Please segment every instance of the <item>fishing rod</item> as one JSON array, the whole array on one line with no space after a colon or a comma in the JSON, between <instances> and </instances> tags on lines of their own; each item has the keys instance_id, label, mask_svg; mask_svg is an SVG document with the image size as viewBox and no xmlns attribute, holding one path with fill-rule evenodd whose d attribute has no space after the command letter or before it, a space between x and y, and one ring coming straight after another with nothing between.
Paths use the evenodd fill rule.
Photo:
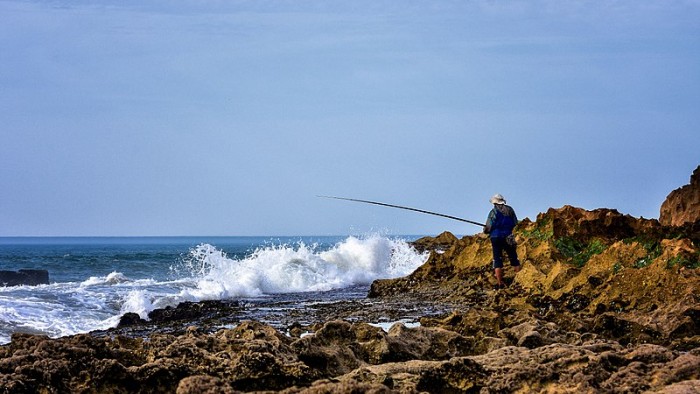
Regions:
<instances>
[{"instance_id":1,"label":"fishing rod","mask_svg":"<svg viewBox=\"0 0 700 394\"><path fill-rule=\"evenodd\" d=\"M413 208L385 203L366 200L357 199L341 197L333 196L323 196L321 195L316 197L350 201L371 204L413 211L443 217L450 219L468 223L480 226L484 226L484 224L469 220L449 215Z\"/></svg>"}]
</instances>

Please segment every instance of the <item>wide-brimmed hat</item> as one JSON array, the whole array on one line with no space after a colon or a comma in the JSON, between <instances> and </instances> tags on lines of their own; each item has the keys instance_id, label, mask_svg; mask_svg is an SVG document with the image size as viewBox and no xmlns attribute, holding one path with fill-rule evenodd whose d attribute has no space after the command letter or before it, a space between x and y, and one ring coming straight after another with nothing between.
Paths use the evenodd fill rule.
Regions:
<instances>
[{"instance_id":1,"label":"wide-brimmed hat","mask_svg":"<svg viewBox=\"0 0 700 394\"><path fill-rule=\"evenodd\" d=\"M506 201L503 196L499 194L496 194L490 198L490 202L493 204L506 204Z\"/></svg>"}]
</instances>

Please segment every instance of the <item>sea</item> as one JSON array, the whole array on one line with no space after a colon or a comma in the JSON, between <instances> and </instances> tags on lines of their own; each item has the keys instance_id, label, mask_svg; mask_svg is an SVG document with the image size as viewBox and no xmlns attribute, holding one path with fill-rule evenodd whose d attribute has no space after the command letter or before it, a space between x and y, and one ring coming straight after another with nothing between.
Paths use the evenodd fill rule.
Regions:
<instances>
[{"instance_id":1,"label":"sea","mask_svg":"<svg viewBox=\"0 0 700 394\"><path fill-rule=\"evenodd\" d=\"M394 278L408 275L425 262L428 256L413 249L409 243L419 236L390 236L382 234L369 234L361 236L209 237L0 237L0 270L43 269L49 272L49 284L33 286L0 286L0 344L9 343L14 332L41 334L58 337L115 327L124 313L135 312L146 320L151 310L176 305L184 301L221 300L302 299L309 293L317 303L319 298L331 300L354 299L365 296L371 282L380 278Z\"/></svg>"}]
</instances>

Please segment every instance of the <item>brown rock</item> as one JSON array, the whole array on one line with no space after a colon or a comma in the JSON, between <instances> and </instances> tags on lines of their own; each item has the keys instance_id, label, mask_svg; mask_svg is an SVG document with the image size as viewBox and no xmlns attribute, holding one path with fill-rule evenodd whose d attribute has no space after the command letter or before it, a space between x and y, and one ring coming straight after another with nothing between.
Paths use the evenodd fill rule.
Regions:
<instances>
[{"instance_id":1,"label":"brown rock","mask_svg":"<svg viewBox=\"0 0 700 394\"><path fill-rule=\"evenodd\" d=\"M681 394L696 393L700 393L700 380L691 380L689 381L684 381L670 385L666 387L661 388L657 393L662 394Z\"/></svg>"},{"instance_id":2,"label":"brown rock","mask_svg":"<svg viewBox=\"0 0 700 394\"><path fill-rule=\"evenodd\" d=\"M439 328L429 328L423 327L407 328L400 322L391 327L388 333L389 350L387 355L383 358L385 362L411 360L443 360L466 355L475 354L476 340L472 337L465 337L453 331Z\"/></svg>"},{"instance_id":3,"label":"brown rock","mask_svg":"<svg viewBox=\"0 0 700 394\"><path fill-rule=\"evenodd\" d=\"M395 393L389 388L383 384L375 383L360 383L351 381L345 382L335 382L322 380L315 383L310 387L306 388L294 388L283 391L280 393L287 394L384 394Z\"/></svg>"},{"instance_id":4,"label":"brown rock","mask_svg":"<svg viewBox=\"0 0 700 394\"><path fill-rule=\"evenodd\" d=\"M700 348L693 348L689 351L675 351L663 346L648 344L622 346L618 343L588 334L567 333L555 324L532 318L514 325L519 319L503 318L504 327L499 334L523 346L498 346L479 355L466 355L473 350L473 340L446 329L431 327L407 328L401 324L394 325L388 333L367 324L337 321L326 323L315 334L296 340L285 336L268 326L253 322L211 335L194 330L178 336L157 334L145 341L122 338L93 338L86 335L54 339L38 336L16 335L12 343L0 348L0 382L5 390L16 392L141 392L228 393L242 391L281 391L287 393L491 392L628 392L693 390L700 376ZM455 316L441 321L445 328L454 323L461 328L469 323ZM481 341L507 341L503 338L483 337ZM404 360L411 357L424 358L393 362L381 360Z\"/></svg>"},{"instance_id":5,"label":"brown rock","mask_svg":"<svg viewBox=\"0 0 700 394\"><path fill-rule=\"evenodd\" d=\"M441 364L435 368L429 368L420 374L420 378L416 385L416 390L420 392L434 392L438 393L453 392L457 393L472 392L477 392L487 385L488 372L480 363L468 358L455 358Z\"/></svg>"},{"instance_id":6,"label":"brown rock","mask_svg":"<svg viewBox=\"0 0 700 394\"><path fill-rule=\"evenodd\" d=\"M671 192L661 206L659 221L662 225L671 226L681 226L685 224L697 222L700 218L700 166L698 166L691 176L689 184L681 187Z\"/></svg>"},{"instance_id":7,"label":"brown rock","mask_svg":"<svg viewBox=\"0 0 700 394\"><path fill-rule=\"evenodd\" d=\"M205 375L197 375L185 378L180 381L176 390L176 394L232 394L235 392L226 382L219 378Z\"/></svg>"},{"instance_id":8,"label":"brown rock","mask_svg":"<svg viewBox=\"0 0 700 394\"><path fill-rule=\"evenodd\" d=\"M333 321L325 324L322 328L312 335L307 336L294 342L292 347L302 362L319 373L321 377L330 377L345 374L360 366L362 362L361 359L362 349L356 341L356 336L350 323L342 321Z\"/></svg>"},{"instance_id":9,"label":"brown rock","mask_svg":"<svg viewBox=\"0 0 700 394\"><path fill-rule=\"evenodd\" d=\"M444 232L436 237L424 237L412 242L413 247L420 252L429 251L438 251L442 252L447 249L453 246L458 240L456 236L449 232Z\"/></svg>"}]
</instances>

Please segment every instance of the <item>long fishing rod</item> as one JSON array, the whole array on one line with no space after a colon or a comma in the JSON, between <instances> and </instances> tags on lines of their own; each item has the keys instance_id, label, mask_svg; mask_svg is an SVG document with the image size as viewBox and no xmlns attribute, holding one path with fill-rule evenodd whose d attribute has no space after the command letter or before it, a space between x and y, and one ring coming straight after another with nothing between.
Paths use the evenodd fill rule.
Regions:
<instances>
[{"instance_id":1,"label":"long fishing rod","mask_svg":"<svg viewBox=\"0 0 700 394\"><path fill-rule=\"evenodd\" d=\"M453 216L424 210L402 206L372 201L357 199L341 197L331 196L317 196L317 197L333 199L349 201L371 204L413 211L443 217L450 219L468 223L480 226L484 226L484 224L469 220Z\"/></svg>"}]
</instances>

